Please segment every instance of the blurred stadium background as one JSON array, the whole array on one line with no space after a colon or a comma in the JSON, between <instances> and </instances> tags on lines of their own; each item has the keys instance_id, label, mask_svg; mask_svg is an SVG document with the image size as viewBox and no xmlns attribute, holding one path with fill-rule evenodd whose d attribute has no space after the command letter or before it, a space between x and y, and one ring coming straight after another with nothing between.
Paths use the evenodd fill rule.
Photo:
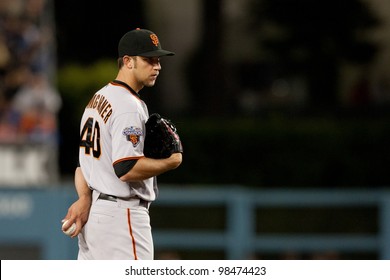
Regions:
<instances>
[{"instance_id":1,"label":"blurred stadium background","mask_svg":"<svg viewBox=\"0 0 390 280\"><path fill-rule=\"evenodd\" d=\"M390 197L389 193L390 125L390 2L386 0L142 0L102 2L45 0L0 0L0 259L74 259L78 244L61 233L60 221L75 196L72 183L74 169L77 161L79 120L86 103L94 92L112 79L116 73L117 42L125 31L139 27L151 29L158 34L165 48L175 51L178 55L162 60L163 69L155 87L143 90L142 97L149 105L149 110L170 117L177 125L185 146L185 160L178 170L160 176L161 199L151 209L152 225L155 231L156 257L162 259L225 259L234 258L279 259L390 259Z\"/></svg>"}]
</instances>

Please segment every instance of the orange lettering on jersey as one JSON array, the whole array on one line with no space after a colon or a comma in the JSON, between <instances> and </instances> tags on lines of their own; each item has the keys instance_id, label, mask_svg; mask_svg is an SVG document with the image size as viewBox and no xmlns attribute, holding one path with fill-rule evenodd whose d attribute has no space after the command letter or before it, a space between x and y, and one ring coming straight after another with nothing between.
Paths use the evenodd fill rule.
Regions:
<instances>
[{"instance_id":1,"label":"orange lettering on jersey","mask_svg":"<svg viewBox=\"0 0 390 280\"><path fill-rule=\"evenodd\" d=\"M106 123L112 114L112 107L111 105L103 95L95 94L89 102L86 107L87 108L96 109L99 114L105 123Z\"/></svg>"},{"instance_id":2,"label":"orange lettering on jersey","mask_svg":"<svg viewBox=\"0 0 390 280\"><path fill-rule=\"evenodd\" d=\"M159 43L159 40L156 34L151 34L150 37L152 41L153 44L157 47Z\"/></svg>"},{"instance_id":3,"label":"orange lettering on jersey","mask_svg":"<svg viewBox=\"0 0 390 280\"><path fill-rule=\"evenodd\" d=\"M94 95L93 96L87 105L86 108L93 108L93 104L96 97L96 94Z\"/></svg>"},{"instance_id":4,"label":"orange lettering on jersey","mask_svg":"<svg viewBox=\"0 0 390 280\"><path fill-rule=\"evenodd\" d=\"M110 107L110 109L107 113L104 118L104 123L106 123L109 118L112 114L112 112L111 105L110 105L106 107Z\"/></svg>"},{"instance_id":5,"label":"orange lettering on jersey","mask_svg":"<svg viewBox=\"0 0 390 280\"><path fill-rule=\"evenodd\" d=\"M111 109L111 105L109 103L100 114L105 123L106 123L107 119L108 121L109 115L107 118L108 113L112 111ZM111 116L111 113L110 114Z\"/></svg>"},{"instance_id":6,"label":"orange lettering on jersey","mask_svg":"<svg viewBox=\"0 0 390 280\"><path fill-rule=\"evenodd\" d=\"M99 102L101 95L97 94L96 93L94 100L93 105L92 103L92 108L94 108L94 110Z\"/></svg>"},{"instance_id":7,"label":"orange lettering on jersey","mask_svg":"<svg viewBox=\"0 0 390 280\"><path fill-rule=\"evenodd\" d=\"M102 97L99 102L97 106L97 111L100 112L98 113L102 115L104 113L102 113L107 106L107 104L109 104L107 100L102 96Z\"/></svg>"}]
</instances>

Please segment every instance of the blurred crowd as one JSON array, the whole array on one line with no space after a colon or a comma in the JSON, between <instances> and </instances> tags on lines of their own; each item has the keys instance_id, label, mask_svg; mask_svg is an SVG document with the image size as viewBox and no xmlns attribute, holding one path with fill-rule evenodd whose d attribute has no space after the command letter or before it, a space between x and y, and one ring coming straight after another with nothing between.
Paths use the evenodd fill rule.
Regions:
<instances>
[{"instance_id":1,"label":"blurred crowd","mask_svg":"<svg viewBox=\"0 0 390 280\"><path fill-rule=\"evenodd\" d=\"M50 9L51 0L0 0L0 143L57 143L57 114L61 106L61 97L53 85L55 76L55 45L53 25L51 19L53 15Z\"/></svg>"}]
</instances>

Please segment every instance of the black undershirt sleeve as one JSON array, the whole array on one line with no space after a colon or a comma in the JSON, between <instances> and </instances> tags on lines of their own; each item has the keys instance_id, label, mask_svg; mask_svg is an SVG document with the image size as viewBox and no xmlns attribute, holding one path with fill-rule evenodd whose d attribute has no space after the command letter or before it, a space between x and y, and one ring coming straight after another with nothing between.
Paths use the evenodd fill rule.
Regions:
<instances>
[{"instance_id":1,"label":"black undershirt sleeve","mask_svg":"<svg viewBox=\"0 0 390 280\"><path fill-rule=\"evenodd\" d=\"M126 174L128 172L133 168L137 161L137 159L134 159L132 160L121 161L121 162L115 164L114 167L115 173L117 176L119 178Z\"/></svg>"}]
</instances>

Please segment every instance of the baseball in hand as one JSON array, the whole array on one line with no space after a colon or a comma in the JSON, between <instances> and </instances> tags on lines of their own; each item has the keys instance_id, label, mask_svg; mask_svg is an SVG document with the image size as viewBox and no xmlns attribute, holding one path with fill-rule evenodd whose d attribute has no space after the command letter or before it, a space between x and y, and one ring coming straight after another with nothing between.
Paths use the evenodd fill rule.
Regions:
<instances>
[{"instance_id":1,"label":"baseball in hand","mask_svg":"<svg viewBox=\"0 0 390 280\"><path fill-rule=\"evenodd\" d=\"M68 220L65 220L62 225L62 230L66 235L71 236L74 232L75 231L77 226L76 225L74 222L65 232L64 229L64 228L68 222Z\"/></svg>"}]
</instances>

